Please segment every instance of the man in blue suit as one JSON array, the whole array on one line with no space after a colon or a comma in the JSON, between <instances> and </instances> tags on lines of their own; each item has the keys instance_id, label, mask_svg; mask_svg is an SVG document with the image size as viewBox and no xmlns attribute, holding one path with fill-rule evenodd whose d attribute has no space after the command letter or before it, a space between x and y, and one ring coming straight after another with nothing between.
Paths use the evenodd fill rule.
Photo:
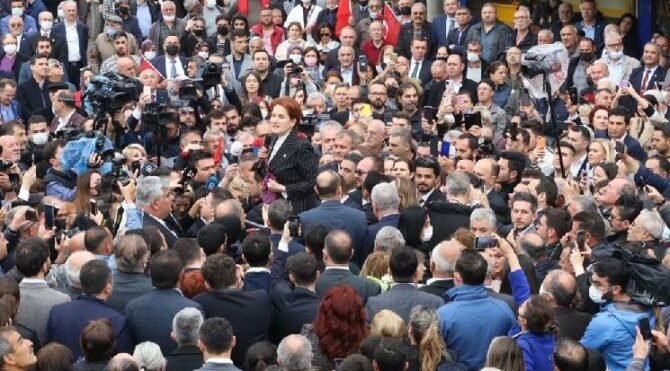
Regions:
<instances>
[{"instance_id":1,"label":"man in blue suit","mask_svg":"<svg viewBox=\"0 0 670 371\"><path fill-rule=\"evenodd\" d=\"M575 26L579 31L583 31L586 38L593 40L599 52L603 49L605 41L604 40L604 29L606 24L602 19L598 19L597 16L598 11L595 0L581 0L579 6L582 17L582 21L576 23Z\"/></svg>"},{"instance_id":2,"label":"man in blue suit","mask_svg":"<svg viewBox=\"0 0 670 371\"><path fill-rule=\"evenodd\" d=\"M356 251L362 248L366 230L366 220L365 213L344 205L339 201L342 199L342 190L340 176L335 172L331 170L327 170L320 173L316 179L316 190L318 195L321 200L321 204L316 208L304 212L299 215L302 226L305 228L310 225L319 224L329 227L332 230L344 230L349 234L354 242L354 247Z\"/></svg>"},{"instance_id":3,"label":"man in blue suit","mask_svg":"<svg viewBox=\"0 0 670 371\"><path fill-rule=\"evenodd\" d=\"M37 26L36 17L34 18L33 16L25 14L25 1L21 0L11 0L11 6L12 10L11 14L5 17L0 20L0 34L4 35L10 31L10 18L14 16L18 16L22 19L25 26L24 33L33 33L38 31Z\"/></svg>"},{"instance_id":4,"label":"man in blue suit","mask_svg":"<svg viewBox=\"0 0 670 371\"><path fill-rule=\"evenodd\" d=\"M66 43L67 51L67 60L63 61L65 65L65 69L69 78L69 82L79 88L80 78L80 69L87 65L87 56L89 33L88 26L78 20L77 3L73 1L65 1L62 7L65 15L64 21L53 25L52 34L59 35L60 39L71 40L75 37L77 38L77 43L71 43L78 45L75 47L70 43Z\"/></svg>"},{"instance_id":5,"label":"man in blue suit","mask_svg":"<svg viewBox=\"0 0 670 371\"><path fill-rule=\"evenodd\" d=\"M642 162L646 161L647 155L646 151L643 150L639 142L628 134L628 130L630 125L630 120L632 116L630 112L626 107L618 106L611 110L609 115L608 134L609 139L615 142L624 142L626 153Z\"/></svg>"},{"instance_id":6,"label":"man in blue suit","mask_svg":"<svg viewBox=\"0 0 670 371\"><path fill-rule=\"evenodd\" d=\"M630 85L641 95L647 90L660 89L658 84L665 81L667 71L660 64L662 52L661 48L655 44L650 42L645 45L641 61L642 65L640 67L633 69L629 78ZM621 105L625 106L631 110L637 110L637 101L629 95L625 95L620 101Z\"/></svg>"},{"instance_id":7,"label":"man in blue suit","mask_svg":"<svg viewBox=\"0 0 670 371\"><path fill-rule=\"evenodd\" d=\"M173 250L162 250L155 254L149 262L149 269L154 290L128 302L125 311L134 341L138 344L149 340L159 345L163 354L170 354L178 345L170 336L174 316L184 308L191 307L202 311L202 307L196 302L184 297L177 287L180 274L183 268L183 264L178 253Z\"/></svg>"},{"instance_id":8,"label":"man in blue suit","mask_svg":"<svg viewBox=\"0 0 670 371\"><path fill-rule=\"evenodd\" d=\"M15 81L10 79L0 80L0 115L2 122L6 123L13 120L21 120L21 106L18 101L15 100L16 95L17 85Z\"/></svg>"},{"instance_id":9,"label":"man in blue suit","mask_svg":"<svg viewBox=\"0 0 670 371\"><path fill-rule=\"evenodd\" d=\"M151 62L158 71L168 80L181 78L186 76L188 63L187 59L179 55L180 47L180 42L178 37L174 35L170 35L165 38L164 44L165 54L155 57Z\"/></svg>"},{"instance_id":10,"label":"man in blue suit","mask_svg":"<svg viewBox=\"0 0 670 371\"><path fill-rule=\"evenodd\" d=\"M400 216L399 211L399 205L400 201L397 189L392 183L380 183L375 186L371 193L371 200L373 212L377 218L378 222L368 227L365 237L362 252L356 256L356 260L360 265L364 262L367 256L373 249L376 236L380 229L386 226L391 226L397 228Z\"/></svg>"},{"instance_id":11,"label":"man in blue suit","mask_svg":"<svg viewBox=\"0 0 670 371\"><path fill-rule=\"evenodd\" d=\"M449 33L453 30L458 27L456 19L456 12L459 5L457 0L444 0L443 6L445 14L441 15L434 19L432 24L433 38L435 44L441 46L450 44L447 42Z\"/></svg>"},{"instance_id":12,"label":"man in blue suit","mask_svg":"<svg viewBox=\"0 0 670 371\"><path fill-rule=\"evenodd\" d=\"M125 316L111 308L105 303L113 291L112 273L106 261L96 259L88 262L83 266L80 272L80 278L83 295L76 300L54 306L50 312L47 324L47 338L46 343L56 342L64 345L69 348L73 355L74 359L78 359L82 354L79 341L82 330L92 320L105 319L109 320L114 331L116 342L115 353L131 352L134 348L129 329L127 320Z\"/></svg>"}]
</instances>

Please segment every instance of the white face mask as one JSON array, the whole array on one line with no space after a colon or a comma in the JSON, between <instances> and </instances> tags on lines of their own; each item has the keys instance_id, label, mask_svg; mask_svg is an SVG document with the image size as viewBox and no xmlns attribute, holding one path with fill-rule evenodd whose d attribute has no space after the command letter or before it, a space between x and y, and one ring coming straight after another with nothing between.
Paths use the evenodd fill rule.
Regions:
<instances>
[{"instance_id":1,"label":"white face mask","mask_svg":"<svg viewBox=\"0 0 670 371\"><path fill-rule=\"evenodd\" d=\"M33 134L32 138L32 142L37 145L42 145L46 144L49 138L49 134L45 132L46 133L37 133Z\"/></svg>"},{"instance_id":2,"label":"white face mask","mask_svg":"<svg viewBox=\"0 0 670 371\"><path fill-rule=\"evenodd\" d=\"M42 21L41 23L40 21L40 26L41 30L46 31L50 31L53 25L53 22L51 21Z\"/></svg>"},{"instance_id":3,"label":"white face mask","mask_svg":"<svg viewBox=\"0 0 670 371\"><path fill-rule=\"evenodd\" d=\"M175 20L175 16L174 15L170 15L170 16L165 15L164 14L163 19L168 22L173 22Z\"/></svg>"},{"instance_id":4,"label":"white face mask","mask_svg":"<svg viewBox=\"0 0 670 371\"><path fill-rule=\"evenodd\" d=\"M17 50L17 45L15 44L10 44L3 46L3 49L6 54L15 54Z\"/></svg>"},{"instance_id":5,"label":"white face mask","mask_svg":"<svg viewBox=\"0 0 670 371\"><path fill-rule=\"evenodd\" d=\"M291 61L295 64L299 64L302 58L302 56L300 55L291 55L290 57Z\"/></svg>"},{"instance_id":6,"label":"white face mask","mask_svg":"<svg viewBox=\"0 0 670 371\"><path fill-rule=\"evenodd\" d=\"M12 15L15 16L22 16L24 13L24 9L22 8L12 8Z\"/></svg>"},{"instance_id":7,"label":"white face mask","mask_svg":"<svg viewBox=\"0 0 670 371\"><path fill-rule=\"evenodd\" d=\"M620 60L623 55L623 51L613 51L609 50L608 53L609 57L614 60Z\"/></svg>"},{"instance_id":8,"label":"white face mask","mask_svg":"<svg viewBox=\"0 0 670 371\"><path fill-rule=\"evenodd\" d=\"M209 56L209 53L204 51L200 51L202 52L198 52L198 56L202 57L203 59L207 60Z\"/></svg>"},{"instance_id":9,"label":"white face mask","mask_svg":"<svg viewBox=\"0 0 670 371\"><path fill-rule=\"evenodd\" d=\"M151 60L155 58L156 56L156 52L154 51L148 51L144 53L145 58Z\"/></svg>"},{"instance_id":10,"label":"white face mask","mask_svg":"<svg viewBox=\"0 0 670 371\"><path fill-rule=\"evenodd\" d=\"M422 241L424 242L428 242L432 239L433 233L433 225L426 227L425 226L422 232Z\"/></svg>"},{"instance_id":11,"label":"white face mask","mask_svg":"<svg viewBox=\"0 0 670 371\"><path fill-rule=\"evenodd\" d=\"M60 9L58 9L57 12L57 17L61 19L65 18L64 17L64 10Z\"/></svg>"},{"instance_id":12,"label":"white face mask","mask_svg":"<svg viewBox=\"0 0 670 371\"><path fill-rule=\"evenodd\" d=\"M603 298L604 293L599 290L592 285L589 288L589 297L594 303L599 304L604 304L607 300Z\"/></svg>"},{"instance_id":13,"label":"white face mask","mask_svg":"<svg viewBox=\"0 0 670 371\"><path fill-rule=\"evenodd\" d=\"M468 52L467 55L467 60L470 62L474 62L479 61L479 55L475 53Z\"/></svg>"}]
</instances>

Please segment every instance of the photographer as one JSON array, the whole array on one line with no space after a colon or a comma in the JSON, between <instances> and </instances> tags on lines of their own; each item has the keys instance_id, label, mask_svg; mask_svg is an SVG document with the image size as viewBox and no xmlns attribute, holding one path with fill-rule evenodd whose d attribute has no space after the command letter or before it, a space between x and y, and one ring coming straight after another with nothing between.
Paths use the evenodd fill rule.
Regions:
<instances>
[{"instance_id":1,"label":"photographer","mask_svg":"<svg viewBox=\"0 0 670 371\"><path fill-rule=\"evenodd\" d=\"M28 121L27 126L27 140L25 149L21 154L21 159L20 163L24 166L36 164L42 161L43 159L42 151L45 145L50 140L49 135L48 124L45 118L39 115L32 115Z\"/></svg>"},{"instance_id":2,"label":"photographer","mask_svg":"<svg viewBox=\"0 0 670 371\"><path fill-rule=\"evenodd\" d=\"M62 200L70 202L74 201L76 193L77 174L71 170L64 170L62 166L63 154L63 149L66 144L64 140L57 140L51 142L46 145L43 151L44 159L51 165L44 178L44 182L46 189L46 195L50 196L54 196ZM102 165L103 161L99 154L94 152L90 154L88 161L88 166L92 168L96 168Z\"/></svg>"}]
</instances>

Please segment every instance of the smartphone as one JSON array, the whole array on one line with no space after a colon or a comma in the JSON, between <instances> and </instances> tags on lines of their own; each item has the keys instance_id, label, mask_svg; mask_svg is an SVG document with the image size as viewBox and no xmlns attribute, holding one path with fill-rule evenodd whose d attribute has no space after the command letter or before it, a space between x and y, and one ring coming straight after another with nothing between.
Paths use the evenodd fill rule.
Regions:
<instances>
[{"instance_id":1,"label":"smartphone","mask_svg":"<svg viewBox=\"0 0 670 371\"><path fill-rule=\"evenodd\" d=\"M462 95L458 95L456 99L456 104L459 106L463 106L465 103L465 99Z\"/></svg>"},{"instance_id":2,"label":"smartphone","mask_svg":"<svg viewBox=\"0 0 670 371\"><path fill-rule=\"evenodd\" d=\"M151 95L151 87L145 85L143 88L143 94L146 95Z\"/></svg>"},{"instance_id":3,"label":"smartphone","mask_svg":"<svg viewBox=\"0 0 670 371\"><path fill-rule=\"evenodd\" d=\"M528 106L532 105L532 104L529 93L527 91L523 91L521 94L521 99L520 99L522 107L523 106Z\"/></svg>"},{"instance_id":4,"label":"smartphone","mask_svg":"<svg viewBox=\"0 0 670 371\"><path fill-rule=\"evenodd\" d=\"M435 158L439 155L438 146L439 142L438 138L431 138L429 144L430 142L430 150L431 156Z\"/></svg>"},{"instance_id":5,"label":"smartphone","mask_svg":"<svg viewBox=\"0 0 670 371\"><path fill-rule=\"evenodd\" d=\"M44 205L45 223L45 227L48 229L52 229L55 225L55 218L57 213L57 209L55 206L49 205Z\"/></svg>"},{"instance_id":6,"label":"smartphone","mask_svg":"<svg viewBox=\"0 0 670 371\"><path fill-rule=\"evenodd\" d=\"M372 113L372 108L370 104L363 104L361 109L360 112L360 117L364 117L368 118L372 117L373 111Z\"/></svg>"},{"instance_id":7,"label":"smartphone","mask_svg":"<svg viewBox=\"0 0 670 371\"><path fill-rule=\"evenodd\" d=\"M139 171L141 167L140 161L138 160L132 162L130 168L132 174L135 174L135 172Z\"/></svg>"},{"instance_id":8,"label":"smartphone","mask_svg":"<svg viewBox=\"0 0 670 371\"><path fill-rule=\"evenodd\" d=\"M652 339L652 335L651 330L649 319L648 317L643 317L638 320L638 326L641 334L644 340L650 340Z\"/></svg>"},{"instance_id":9,"label":"smartphone","mask_svg":"<svg viewBox=\"0 0 670 371\"><path fill-rule=\"evenodd\" d=\"M490 248L497 247L498 245L497 241L494 237L488 236L484 236L482 237L476 237L474 243L474 248L477 250L485 250L486 248Z\"/></svg>"},{"instance_id":10,"label":"smartphone","mask_svg":"<svg viewBox=\"0 0 670 371\"><path fill-rule=\"evenodd\" d=\"M509 124L509 129L508 131L510 139L516 141L518 136L518 124L514 122L513 122Z\"/></svg>"},{"instance_id":11,"label":"smartphone","mask_svg":"<svg viewBox=\"0 0 670 371\"><path fill-rule=\"evenodd\" d=\"M227 62L225 62L221 64L222 73L225 73L230 71L230 64Z\"/></svg>"},{"instance_id":12,"label":"smartphone","mask_svg":"<svg viewBox=\"0 0 670 371\"><path fill-rule=\"evenodd\" d=\"M97 206L95 201L94 200L90 200L90 204L91 214L97 214Z\"/></svg>"},{"instance_id":13,"label":"smartphone","mask_svg":"<svg viewBox=\"0 0 670 371\"><path fill-rule=\"evenodd\" d=\"M580 251L585 251L585 241L586 235L585 237L586 231L584 230L578 230L576 236L576 241L577 247L579 250Z\"/></svg>"},{"instance_id":14,"label":"smartphone","mask_svg":"<svg viewBox=\"0 0 670 371\"><path fill-rule=\"evenodd\" d=\"M478 126L480 127L482 126L481 121L481 113L479 112L475 112L473 113L465 113L464 116L464 123L466 130L468 130L474 126Z\"/></svg>"},{"instance_id":15,"label":"smartphone","mask_svg":"<svg viewBox=\"0 0 670 371\"><path fill-rule=\"evenodd\" d=\"M572 87L568 89L568 91L571 103L574 104L579 104L579 97L578 92L576 87Z\"/></svg>"},{"instance_id":16,"label":"smartphone","mask_svg":"<svg viewBox=\"0 0 670 371\"><path fill-rule=\"evenodd\" d=\"M434 107L428 106L424 106L423 109L423 118L424 118L430 123L432 123L436 118L436 110Z\"/></svg>"},{"instance_id":17,"label":"smartphone","mask_svg":"<svg viewBox=\"0 0 670 371\"><path fill-rule=\"evenodd\" d=\"M26 210L24 218L25 218L25 220L33 222L38 222L38 219L36 211L32 209L27 209L29 210Z\"/></svg>"},{"instance_id":18,"label":"smartphone","mask_svg":"<svg viewBox=\"0 0 670 371\"><path fill-rule=\"evenodd\" d=\"M289 227L290 236L293 237L298 237L300 232L300 217L298 216L289 216L288 220L289 224L288 229Z\"/></svg>"},{"instance_id":19,"label":"smartphone","mask_svg":"<svg viewBox=\"0 0 670 371\"><path fill-rule=\"evenodd\" d=\"M627 80L622 80L619 85L619 87L623 89L624 88L628 88L630 86L630 82Z\"/></svg>"},{"instance_id":20,"label":"smartphone","mask_svg":"<svg viewBox=\"0 0 670 371\"><path fill-rule=\"evenodd\" d=\"M625 146L623 142L619 142L619 141L615 143L615 151L620 154L623 154L625 151Z\"/></svg>"},{"instance_id":21,"label":"smartphone","mask_svg":"<svg viewBox=\"0 0 670 371\"><path fill-rule=\"evenodd\" d=\"M543 135L537 137L536 146L537 148L542 150L546 149L546 139Z\"/></svg>"},{"instance_id":22,"label":"smartphone","mask_svg":"<svg viewBox=\"0 0 670 371\"><path fill-rule=\"evenodd\" d=\"M450 142L446 141L443 141L441 144L440 152L440 156L449 157L450 151Z\"/></svg>"},{"instance_id":23,"label":"smartphone","mask_svg":"<svg viewBox=\"0 0 670 371\"><path fill-rule=\"evenodd\" d=\"M368 69L368 60L366 55L360 55L358 59L358 65L360 70L363 71L367 71Z\"/></svg>"}]
</instances>

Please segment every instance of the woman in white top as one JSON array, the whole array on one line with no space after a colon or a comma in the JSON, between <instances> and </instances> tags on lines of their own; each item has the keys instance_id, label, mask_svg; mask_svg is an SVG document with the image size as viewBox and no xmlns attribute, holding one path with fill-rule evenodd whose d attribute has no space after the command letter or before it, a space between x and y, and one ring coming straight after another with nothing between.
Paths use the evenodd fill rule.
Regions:
<instances>
[{"instance_id":1,"label":"woman in white top","mask_svg":"<svg viewBox=\"0 0 670 371\"><path fill-rule=\"evenodd\" d=\"M288 31L287 35L287 39L280 43L275 53L275 59L280 62L288 59L288 50L295 46L299 46L301 50L311 44L302 38L302 25L298 22L292 22L287 27Z\"/></svg>"},{"instance_id":2,"label":"woman in white top","mask_svg":"<svg viewBox=\"0 0 670 371\"><path fill-rule=\"evenodd\" d=\"M302 0L301 4L296 6L290 11L284 24L284 26L288 28L292 22L298 22L304 30L308 41L314 42L311 34L314 27L315 27L317 18L322 9L320 6L313 4L313 0Z\"/></svg>"}]
</instances>

